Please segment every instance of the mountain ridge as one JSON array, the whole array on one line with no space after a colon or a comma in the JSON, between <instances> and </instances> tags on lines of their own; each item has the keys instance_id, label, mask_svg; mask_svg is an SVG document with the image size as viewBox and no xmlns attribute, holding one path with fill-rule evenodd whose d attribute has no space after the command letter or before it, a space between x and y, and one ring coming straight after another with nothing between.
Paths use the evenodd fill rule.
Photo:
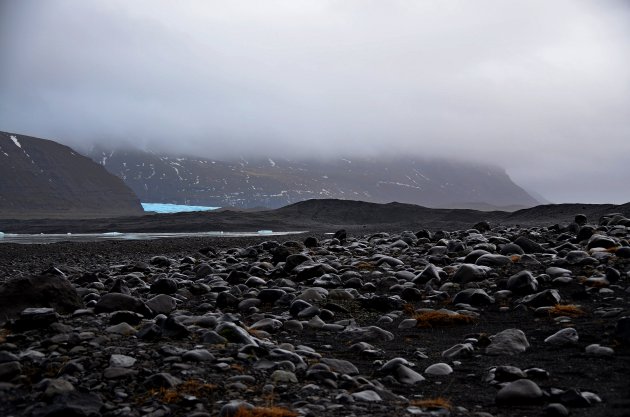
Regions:
<instances>
[{"instance_id":1,"label":"mountain ridge","mask_svg":"<svg viewBox=\"0 0 630 417\"><path fill-rule=\"evenodd\" d=\"M67 146L54 141L8 132L0 132L0 216L17 218L68 217L93 217L139 215L143 213L139 200L120 179L110 174L99 165Z\"/></svg>"},{"instance_id":2,"label":"mountain ridge","mask_svg":"<svg viewBox=\"0 0 630 417\"><path fill-rule=\"evenodd\" d=\"M297 202L315 198L325 198L367 201L377 203L396 201L436 208L472 208L492 211L497 209L514 210L537 205L538 201L511 180L504 169L495 166L444 159L403 157L366 158L294 159L262 157L251 159L220 160L200 157L175 156L140 150L108 150L93 148L87 155L123 180L145 202L166 203L245 208L258 207L277 208Z\"/></svg>"}]
</instances>

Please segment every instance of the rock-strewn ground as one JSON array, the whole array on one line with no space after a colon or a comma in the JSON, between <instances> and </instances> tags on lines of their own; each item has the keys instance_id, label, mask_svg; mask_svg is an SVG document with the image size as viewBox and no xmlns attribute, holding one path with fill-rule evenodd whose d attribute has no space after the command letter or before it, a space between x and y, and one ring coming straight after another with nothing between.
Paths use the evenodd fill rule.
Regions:
<instances>
[{"instance_id":1,"label":"rock-strewn ground","mask_svg":"<svg viewBox=\"0 0 630 417\"><path fill-rule=\"evenodd\" d=\"M622 416L630 414L630 309L630 233L623 215L602 220L578 218L567 227L488 227L483 222L465 230L337 235L304 235L270 239L182 239L140 242L104 242L0 247L0 315L8 320L0 331L0 415L5 416L198 416L259 415L293 415L334 416L366 415L505 416L559 415L586 416Z\"/></svg>"}]
</instances>

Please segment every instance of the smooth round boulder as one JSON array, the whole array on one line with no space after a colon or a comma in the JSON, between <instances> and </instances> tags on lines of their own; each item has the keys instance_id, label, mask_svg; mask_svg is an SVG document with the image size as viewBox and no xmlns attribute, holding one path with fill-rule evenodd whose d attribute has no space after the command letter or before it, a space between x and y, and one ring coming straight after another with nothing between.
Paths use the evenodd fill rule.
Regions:
<instances>
[{"instance_id":1,"label":"smooth round boulder","mask_svg":"<svg viewBox=\"0 0 630 417\"><path fill-rule=\"evenodd\" d=\"M541 403L544 398L544 394L538 385L534 382L528 379L520 379L509 383L499 390L495 398L496 403L501 406L518 406L536 404Z\"/></svg>"},{"instance_id":2,"label":"smooth round boulder","mask_svg":"<svg viewBox=\"0 0 630 417\"><path fill-rule=\"evenodd\" d=\"M514 255L523 255L525 252L518 244L514 243L510 243L503 245L500 250L500 254L505 256Z\"/></svg>"},{"instance_id":3,"label":"smooth round boulder","mask_svg":"<svg viewBox=\"0 0 630 417\"><path fill-rule=\"evenodd\" d=\"M454 371L453 370L448 364L444 363L437 363L431 365L425 369L424 373L427 375L436 376L445 376L450 374Z\"/></svg>"},{"instance_id":4,"label":"smooth round boulder","mask_svg":"<svg viewBox=\"0 0 630 417\"><path fill-rule=\"evenodd\" d=\"M161 294L173 294L177 291L178 287L177 280L170 278L160 278L153 282L150 287L150 291L154 293Z\"/></svg>"},{"instance_id":5,"label":"smooth round boulder","mask_svg":"<svg viewBox=\"0 0 630 417\"><path fill-rule=\"evenodd\" d=\"M456 305L461 303L465 304L469 304L473 306L477 306L493 304L495 301L495 299L487 294L484 290L480 289L469 288L461 291L456 294L452 300L452 304Z\"/></svg>"},{"instance_id":6,"label":"smooth round boulder","mask_svg":"<svg viewBox=\"0 0 630 417\"><path fill-rule=\"evenodd\" d=\"M95 313L108 313L122 310L135 312L141 314L145 317L152 317L153 315L149 307L141 300L135 297L129 295L118 293L109 293L102 296L97 303L94 308Z\"/></svg>"},{"instance_id":7,"label":"smooth round boulder","mask_svg":"<svg viewBox=\"0 0 630 417\"><path fill-rule=\"evenodd\" d=\"M514 355L522 353L528 349L530 345L524 332L519 329L507 329L492 336L490 336L491 344L486 347L486 354L491 355Z\"/></svg>"},{"instance_id":8,"label":"smooth round boulder","mask_svg":"<svg viewBox=\"0 0 630 417\"><path fill-rule=\"evenodd\" d=\"M538 290L538 283L530 271L524 270L512 276L508 279L506 285L506 289L507 289L518 295L526 295L534 293Z\"/></svg>"},{"instance_id":9,"label":"smooth round boulder","mask_svg":"<svg viewBox=\"0 0 630 417\"><path fill-rule=\"evenodd\" d=\"M471 264L462 264L457 270L453 276L452 281L456 283L460 283L464 284L470 282L476 281L480 281L486 278L486 270L477 265Z\"/></svg>"},{"instance_id":10,"label":"smooth round boulder","mask_svg":"<svg viewBox=\"0 0 630 417\"><path fill-rule=\"evenodd\" d=\"M544 340L544 342L550 345L561 346L575 344L578 342L579 338L577 331L573 328L564 328L555 333Z\"/></svg>"}]
</instances>

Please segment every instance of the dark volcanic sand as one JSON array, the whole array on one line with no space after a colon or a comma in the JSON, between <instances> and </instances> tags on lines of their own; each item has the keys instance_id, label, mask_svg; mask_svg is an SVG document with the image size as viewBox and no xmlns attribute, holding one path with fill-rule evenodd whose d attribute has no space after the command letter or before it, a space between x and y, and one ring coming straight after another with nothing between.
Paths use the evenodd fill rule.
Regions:
<instances>
[{"instance_id":1,"label":"dark volcanic sand","mask_svg":"<svg viewBox=\"0 0 630 417\"><path fill-rule=\"evenodd\" d=\"M630 347L627 342L620 344L614 337L616 318L628 314L629 286L627 273L630 269L628 260L616 260L614 264L624 274L611 296L584 295L581 285L562 292L564 304L580 304L587 315L570 320L572 326L579 331L579 344L563 347L546 346L543 340L561 328L550 316L535 316L531 310L517 309L513 303L509 312L499 312L500 303L480 308L481 314L478 323L454 327L397 329L400 318L390 325L378 324L395 335L394 342L373 342L382 352L380 359L403 357L416 364L415 371L422 373L426 366L440 362L453 363L440 357L441 352L464 340L466 335L493 334L508 328L522 329L532 346L525 353L513 356L488 356L478 347L472 357L456 358L462 363L454 367L455 373L442 377L427 377L426 381L413 385L385 384L386 388L409 399L444 397L456 407L450 414L471 416L482 411L495 416L537 416L543 414L544 405L497 407L494 400L497 390L483 379L488 368L500 365L510 365L525 369L535 367L549 371L550 378L535 380L543 388L578 389L595 393L602 398L603 403L583 408L569 407L572 416L630 416ZM292 240L302 242L306 236L316 236L321 242L331 236L308 234L286 237L173 239L149 241L114 241L91 243L61 243L45 245L0 244L0 281L24 275L34 274L53 266L60 268L72 279L85 271L109 270L111 266L149 260L158 254L177 259L187 256L204 259L198 252L203 247L213 247L219 252L232 248L243 248L271 240L281 242ZM286 342L311 346L322 356L349 360L359 368L360 374L370 379L380 377L373 359L348 351L349 344L330 333L306 328L301 334L277 332L271 336L277 343ZM228 392L223 385L227 376L250 372L236 367L228 373L208 373L205 381L219 385L213 399L228 400L241 398L254 403L261 398L261 383L244 392ZM339 303L348 309L348 313L336 312L334 321L353 318L361 325L373 325L383 313L363 308L355 300ZM35 388L24 385L8 396L0 407L0 415L22 415L25 405L20 396L34 395ZM275 403L287 407L304 397L299 388L305 385L303 374L298 373L299 384L292 384L276 393ZM146 400L146 391L138 381L117 384L127 387L133 397L126 401L135 404L157 406L156 400ZM380 406L364 405L355 415L405 415L405 406L392 404L388 413ZM614 347L615 353L611 357L586 355L584 347L593 343ZM602 308L622 308L624 313L612 318L601 318L592 313ZM496 268L499 277L506 278L526 267L511 263L506 267ZM172 415L188 415L193 411L185 403L169 404ZM348 415L350 408L345 407L320 413L314 410L312 415ZM426 302L413 302L415 308L422 306L456 308L448 303L437 304ZM261 313L281 313L286 307L261 306ZM155 345L156 350L163 343L180 344L190 348L199 342L164 341ZM576 278L593 269L572 265ZM436 241L408 249L422 254ZM205 405L209 415L217 415L219 409L210 403ZM527 268L537 275L545 271L543 265ZM123 347L133 346L134 341L123 338L120 343ZM427 355L428 360L413 356L420 349ZM377 268L387 275L393 274L393 268ZM379 287L378 293L388 294L387 288ZM198 300L191 300L186 306L191 308ZM23 349L18 338L12 342ZM109 403L114 399L104 394ZM412 267L416 272L422 268Z\"/></svg>"}]
</instances>

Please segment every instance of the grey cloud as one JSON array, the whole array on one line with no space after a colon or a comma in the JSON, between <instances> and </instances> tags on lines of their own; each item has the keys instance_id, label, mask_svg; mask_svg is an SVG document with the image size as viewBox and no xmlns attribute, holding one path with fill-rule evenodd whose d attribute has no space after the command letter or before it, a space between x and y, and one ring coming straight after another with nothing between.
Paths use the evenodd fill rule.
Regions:
<instances>
[{"instance_id":1,"label":"grey cloud","mask_svg":"<svg viewBox=\"0 0 630 417\"><path fill-rule=\"evenodd\" d=\"M80 148L96 141L225 157L239 154L336 155L395 153L444 156L490 162L505 167L517 182L538 191L552 201L623 202L630 200L626 183L630 177L630 120L630 25L630 8L625 1L586 1L574 0L510 2L496 0L458 1L187 1L183 2L149 1L20 0L0 3L0 52L4 58L0 72L0 129L53 138Z\"/></svg>"}]
</instances>

